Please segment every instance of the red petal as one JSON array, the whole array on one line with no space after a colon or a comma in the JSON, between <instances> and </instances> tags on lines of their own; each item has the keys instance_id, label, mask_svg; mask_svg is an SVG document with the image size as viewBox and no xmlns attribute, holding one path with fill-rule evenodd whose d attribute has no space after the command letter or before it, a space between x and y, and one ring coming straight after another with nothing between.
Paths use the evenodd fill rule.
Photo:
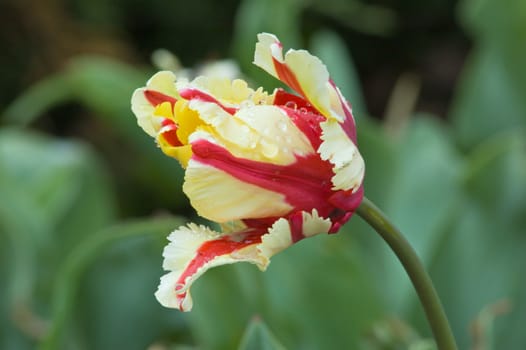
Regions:
<instances>
[{"instance_id":1,"label":"red petal","mask_svg":"<svg viewBox=\"0 0 526 350\"><path fill-rule=\"evenodd\" d=\"M162 123L163 129L161 130L163 130L161 134L166 141L172 146L176 147L183 146L183 145L179 139L178 140L177 131L178 127L177 126L172 120L168 119L164 119Z\"/></svg>"},{"instance_id":2,"label":"red petal","mask_svg":"<svg viewBox=\"0 0 526 350\"><path fill-rule=\"evenodd\" d=\"M293 103L295 107L299 109L304 108L309 112L317 114L320 114L311 104L302 97L290 93L280 88L276 90L274 97L274 105L277 105L289 107L290 103Z\"/></svg>"},{"instance_id":3,"label":"red petal","mask_svg":"<svg viewBox=\"0 0 526 350\"><path fill-rule=\"evenodd\" d=\"M216 145L205 140L201 140L192 143L193 159L201 163L210 165L227 173L240 180L284 195L287 202L298 210L310 211L315 207L321 216L327 217L333 207L327 200L333 194L331 180L333 173L331 164L320 159L319 155L315 154L305 157L296 157L296 162L287 166L283 166L236 157L220 146Z\"/></svg>"},{"instance_id":4,"label":"red petal","mask_svg":"<svg viewBox=\"0 0 526 350\"><path fill-rule=\"evenodd\" d=\"M273 63L279 79L280 80L300 94L305 96L301 87L294 73L290 69L287 65L277 60L273 56Z\"/></svg>"},{"instance_id":5,"label":"red petal","mask_svg":"<svg viewBox=\"0 0 526 350\"><path fill-rule=\"evenodd\" d=\"M214 103L220 107L228 113L232 115L237 112L237 108L229 107L224 105L214 97L200 90L191 88L187 88L180 91L180 95L185 99L189 100L196 99L205 102L210 102Z\"/></svg>"},{"instance_id":6,"label":"red petal","mask_svg":"<svg viewBox=\"0 0 526 350\"><path fill-rule=\"evenodd\" d=\"M194 258L189 263L179 278L176 284L175 291L184 289L186 283L186 279L197 273L198 270L206 264L220 256L231 254L248 246L261 243L261 237L268 229L263 230L251 230L250 232L238 233L239 234L226 235L214 240L204 242L197 250ZM184 296L187 292L179 293L180 296Z\"/></svg>"},{"instance_id":7,"label":"red petal","mask_svg":"<svg viewBox=\"0 0 526 350\"><path fill-rule=\"evenodd\" d=\"M144 93L145 98L146 98L151 105L156 106L164 102L170 102L172 106L178 101L174 98L170 96L164 94L157 91L151 90L145 90Z\"/></svg>"}]
</instances>

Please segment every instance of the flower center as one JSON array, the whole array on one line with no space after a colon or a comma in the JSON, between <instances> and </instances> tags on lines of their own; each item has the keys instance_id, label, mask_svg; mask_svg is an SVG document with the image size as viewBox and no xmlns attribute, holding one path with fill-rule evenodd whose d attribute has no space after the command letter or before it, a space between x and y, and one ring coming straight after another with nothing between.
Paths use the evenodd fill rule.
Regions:
<instances>
[{"instance_id":1,"label":"flower center","mask_svg":"<svg viewBox=\"0 0 526 350\"><path fill-rule=\"evenodd\" d=\"M162 119L161 126L157 138L159 145L165 153L175 158L185 167L192 155L191 145L189 145L189 136L200 126L205 125L199 117L198 113L188 108L188 101L181 99L173 104L167 101L160 104L154 109L154 115Z\"/></svg>"}]
</instances>

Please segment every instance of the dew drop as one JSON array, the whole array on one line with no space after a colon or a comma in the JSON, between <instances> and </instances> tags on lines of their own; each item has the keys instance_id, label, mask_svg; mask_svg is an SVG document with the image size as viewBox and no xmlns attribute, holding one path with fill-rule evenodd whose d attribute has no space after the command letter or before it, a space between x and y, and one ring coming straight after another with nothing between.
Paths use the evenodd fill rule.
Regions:
<instances>
[{"instance_id":1,"label":"dew drop","mask_svg":"<svg viewBox=\"0 0 526 350\"><path fill-rule=\"evenodd\" d=\"M175 289L176 294L180 294L186 291L187 288L186 287L183 283L178 283L176 284L174 289Z\"/></svg>"},{"instance_id":2,"label":"dew drop","mask_svg":"<svg viewBox=\"0 0 526 350\"><path fill-rule=\"evenodd\" d=\"M284 121L279 121L277 124L277 126L281 131L286 132L288 128L287 123Z\"/></svg>"},{"instance_id":3,"label":"dew drop","mask_svg":"<svg viewBox=\"0 0 526 350\"><path fill-rule=\"evenodd\" d=\"M262 152L265 157L271 158L275 157L278 153L279 152L279 148L276 145L272 144L267 144L266 147L263 148Z\"/></svg>"},{"instance_id":4,"label":"dew drop","mask_svg":"<svg viewBox=\"0 0 526 350\"><path fill-rule=\"evenodd\" d=\"M304 107L301 107L299 110L300 113L305 114L309 111Z\"/></svg>"},{"instance_id":5,"label":"dew drop","mask_svg":"<svg viewBox=\"0 0 526 350\"><path fill-rule=\"evenodd\" d=\"M243 124L240 128L240 132L243 134L249 134L250 132L250 130L248 126L244 125Z\"/></svg>"},{"instance_id":6,"label":"dew drop","mask_svg":"<svg viewBox=\"0 0 526 350\"><path fill-rule=\"evenodd\" d=\"M293 109L297 109L297 105L296 103L292 101L289 101L285 103L285 107Z\"/></svg>"},{"instance_id":7,"label":"dew drop","mask_svg":"<svg viewBox=\"0 0 526 350\"><path fill-rule=\"evenodd\" d=\"M248 100L245 100L241 102L240 105L243 108L248 108L254 106L254 103L252 101Z\"/></svg>"},{"instance_id":8,"label":"dew drop","mask_svg":"<svg viewBox=\"0 0 526 350\"><path fill-rule=\"evenodd\" d=\"M259 140L259 139L254 138L249 142L248 147L252 149L253 149L257 147Z\"/></svg>"}]
</instances>

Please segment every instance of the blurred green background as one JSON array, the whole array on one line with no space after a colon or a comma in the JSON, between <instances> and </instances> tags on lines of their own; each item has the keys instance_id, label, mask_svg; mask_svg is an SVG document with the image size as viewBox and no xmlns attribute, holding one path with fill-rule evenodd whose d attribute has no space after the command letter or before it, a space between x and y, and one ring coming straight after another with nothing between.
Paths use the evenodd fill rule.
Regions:
<instances>
[{"instance_id":1,"label":"blurred green background","mask_svg":"<svg viewBox=\"0 0 526 350\"><path fill-rule=\"evenodd\" d=\"M235 58L248 80L271 89L276 83L250 64L258 31L277 33L285 47L306 48L323 59L337 84L352 103L357 122L360 148L367 165L365 194L379 205L409 238L433 277L461 349L526 349L526 130L526 2L522 0L405 1L309 0L142 1L132 0L1 0L0 5L0 257L0 349L8 349L412 349L432 349L429 330L414 291L396 259L374 232L356 216L336 235L308 239L275 257L265 274L252 265L227 266L211 270L193 286L195 309L189 314L162 308L153 297L161 274L162 251L168 232L196 217L181 190L182 172L176 161L164 156L138 127L130 109L130 95L158 69L151 61L151 54L162 47L176 55L184 67L193 68L218 59Z\"/></svg>"}]
</instances>

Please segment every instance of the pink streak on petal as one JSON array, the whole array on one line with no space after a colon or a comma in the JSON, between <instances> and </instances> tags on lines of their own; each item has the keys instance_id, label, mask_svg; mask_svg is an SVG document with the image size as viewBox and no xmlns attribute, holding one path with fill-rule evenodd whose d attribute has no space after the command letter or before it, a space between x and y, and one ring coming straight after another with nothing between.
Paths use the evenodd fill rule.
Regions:
<instances>
[{"instance_id":1,"label":"pink streak on petal","mask_svg":"<svg viewBox=\"0 0 526 350\"><path fill-rule=\"evenodd\" d=\"M272 56L273 64L279 79L291 88L300 94L300 95L305 96L304 92L295 75L286 64L281 62Z\"/></svg>"},{"instance_id":2,"label":"pink streak on petal","mask_svg":"<svg viewBox=\"0 0 526 350\"><path fill-rule=\"evenodd\" d=\"M288 92L280 88L275 90L274 101L274 105L287 106L291 101L298 109L305 108L308 112L316 114L320 114L314 106L313 106L306 100L302 97Z\"/></svg>"},{"instance_id":3,"label":"pink streak on petal","mask_svg":"<svg viewBox=\"0 0 526 350\"><path fill-rule=\"evenodd\" d=\"M353 115L352 114L352 109L348 102L344 98L339 91L332 79L330 79L329 82L334 88L338 93L338 97L343 110L345 114L345 121L341 124L344 131L353 142L356 146L357 144L356 131L356 127Z\"/></svg>"},{"instance_id":4,"label":"pink streak on petal","mask_svg":"<svg viewBox=\"0 0 526 350\"><path fill-rule=\"evenodd\" d=\"M229 114L233 115L237 112L238 108L228 107L224 105L218 100L214 97L200 90L191 88L187 88L179 91L180 95L185 99L190 100L196 99L205 102L212 102L220 107Z\"/></svg>"},{"instance_id":5,"label":"pink streak on petal","mask_svg":"<svg viewBox=\"0 0 526 350\"><path fill-rule=\"evenodd\" d=\"M147 100L152 106L156 106L164 102L170 102L172 106L178 101L174 98L170 96L164 94L157 91L151 90L144 90L144 95Z\"/></svg>"},{"instance_id":6,"label":"pink streak on petal","mask_svg":"<svg viewBox=\"0 0 526 350\"><path fill-rule=\"evenodd\" d=\"M187 310L183 308L183 303L187 295L187 292L182 292L184 293L176 294L176 296L179 306L179 310L184 312ZM177 285L175 289L177 293L177 291L183 288L182 286L178 285Z\"/></svg>"},{"instance_id":7,"label":"pink streak on petal","mask_svg":"<svg viewBox=\"0 0 526 350\"><path fill-rule=\"evenodd\" d=\"M291 120L295 125L308 139L315 150L318 149L322 142L320 137L322 132L320 125L321 122L325 120L325 117L321 116L322 115L312 113L302 109L294 109L285 107L281 107L287 114Z\"/></svg>"},{"instance_id":8,"label":"pink streak on petal","mask_svg":"<svg viewBox=\"0 0 526 350\"><path fill-rule=\"evenodd\" d=\"M331 221L333 222L330 228L328 233L331 234L337 233L340 229L350 218L354 213L355 212L343 212L339 211L340 215L333 215L333 217L331 217Z\"/></svg>"},{"instance_id":9,"label":"pink streak on petal","mask_svg":"<svg viewBox=\"0 0 526 350\"><path fill-rule=\"evenodd\" d=\"M269 218L248 219L244 219L242 220L245 225L250 228L262 230L266 230L273 225L275 221L279 219L279 217L267 217Z\"/></svg>"},{"instance_id":10,"label":"pink streak on petal","mask_svg":"<svg viewBox=\"0 0 526 350\"><path fill-rule=\"evenodd\" d=\"M292 242L295 243L305 238L305 236L303 233L303 216L302 212L296 212L291 215L290 215L288 219L290 227L291 235Z\"/></svg>"},{"instance_id":11,"label":"pink streak on petal","mask_svg":"<svg viewBox=\"0 0 526 350\"><path fill-rule=\"evenodd\" d=\"M319 124L326 119L326 118L319 113L308 101L301 97L287 92L282 89L276 89L274 100L274 105L281 107L287 114L291 120L305 135L309 140L314 149L318 149L322 141L320 138L322 131Z\"/></svg>"},{"instance_id":12,"label":"pink streak on petal","mask_svg":"<svg viewBox=\"0 0 526 350\"><path fill-rule=\"evenodd\" d=\"M329 198L329 202L334 205L334 207L347 211L353 210L358 207L362 200L363 196L363 184L357 191L353 193L352 190L344 191L337 191Z\"/></svg>"},{"instance_id":13,"label":"pink streak on petal","mask_svg":"<svg viewBox=\"0 0 526 350\"><path fill-rule=\"evenodd\" d=\"M174 288L179 304L179 309L183 312L182 304L186 295L186 280L196 274L198 270L208 263L221 256L233 253L249 246L261 243L261 236L268 230L250 230L252 231L242 233L224 236L214 240L204 242L196 251L195 257L190 261L176 283ZM183 290L182 294L177 292Z\"/></svg>"},{"instance_id":14,"label":"pink streak on petal","mask_svg":"<svg viewBox=\"0 0 526 350\"><path fill-rule=\"evenodd\" d=\"M363 185L353 194L351 190L347 191L337 191L329 198L329 202L336 208L330 215L332 223L333 223L328 233L336 233L340 228L343 225L348 221L354 212L360 204L363 198L364 192Z\"/></svg>"},{"instance_id":15,"label":"pink streak on petal","mask_svg":"<svg viewBox=\"0 0 526 350\"><path fill-rule=\"evenodd\" d=\"M226 172L234 177L243 181L284 195L287 202L298 210L310 211L315 207L321 216L326 217L332 209L332 205L326 200L333 194L331 179L333 175L331 164L320 159L319 154L314 154L304 157L296 156L296 162L287 166L283 166L235 157L222 147L204 140L198 140L192 144L193 155L192 159L201 163L209 165Z\"/></svg>"},{"instance_id":16,"label":"pink streak on petal","mask_svg":"<svg viewBox=\"0 0 526 350\"><path fill-rule=\"evenodd\" d=\"M172 146L176 147L183 146L177 135L178 126L171 120L169 119L164 119L162 123L163 129L162 127L162 132L161 134L166 141Z\"/></svg>"}]
</instances>

